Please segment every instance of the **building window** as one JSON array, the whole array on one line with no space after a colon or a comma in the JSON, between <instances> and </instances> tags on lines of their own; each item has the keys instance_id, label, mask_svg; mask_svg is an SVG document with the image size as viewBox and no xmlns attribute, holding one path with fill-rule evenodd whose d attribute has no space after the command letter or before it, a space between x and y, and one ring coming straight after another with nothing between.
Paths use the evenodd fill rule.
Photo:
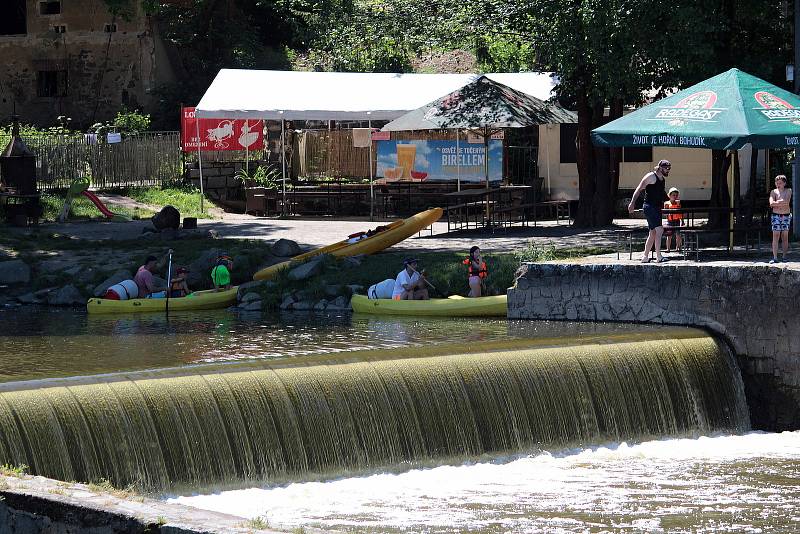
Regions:
<instances>
[{"instance_id":1,"label":"building window","mask_svg":"<svg viewBox=\"0 0 800 534\"><path fill-rule=\"evenodd\" d=\"M117 31L117 27L116 23L106 23L104 27L104 31L107 33L113 33Z\"/></svg>"},{"instance_id":2,"label":"building window","mask_svg":"<svg viewBox=\"0 0 800 534\"><path fill-rule=\"evenodd\" d=\"M26 24L26 0L4 0L3 5L8 4L8 8L4 10L3 14L0 17L0 35L23 35L27 33Z\"/></svg>"},{"instance_id":3,"label":"building window","mask_svg":"<svg viewBox=\"0 0 800 534\"><path fill-rule=\"evenodd\" d=\"M576 146L577 130L577 124L566 124L562 123L560 126L560 163L577 163L577 150Z\"/></svg>"},{"instance_id":4,"label":"building window","mask_svg":"<svg viewBox=\"0 0 800 534\"><path fill-rule=\"evenodd\" d=\"M57 33L61 34L66 33L67 29L66 25L54 25L52 28L55 33Z\"/></svg>"},{"instance_id":5,"label":"building window","mask_svg":"<svg viewBox=\"0 0 800 534\"><path fill-rule=\"evenodd\" d=\"M61 14L61 0L45 0L40 2L39 3L39 10L41 15L54 15Z\"/></svg>"},{"instance_id":6,"label":"building window","mask_svg":"<svg viewBox=\"0 0 800 534\"><path fill-rule=\"evenodd\" d=\"M62 97L67 95L67 70L47 70L37 72L37 96L42 97Z\"/></svg>"},{"instance_id":7,"label":"building window","mask_svg":"<svg viewBox=\"0 0 800 534\"><path fill-rule=\"evenodd\" d=\"M623 150L623 162L653 162L652 147L625 147Z\"/></svg>"}]
</instances>

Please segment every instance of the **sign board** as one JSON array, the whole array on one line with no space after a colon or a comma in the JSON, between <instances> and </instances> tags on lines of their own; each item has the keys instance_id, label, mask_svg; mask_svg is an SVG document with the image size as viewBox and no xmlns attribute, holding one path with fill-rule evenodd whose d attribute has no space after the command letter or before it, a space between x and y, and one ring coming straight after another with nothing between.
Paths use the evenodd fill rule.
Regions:
<instances>
[{"instance_id":1,"label":"sign board","mask_svg":"<svg viewBox=\"0 0 800 534\"><path fill-rule=\"evenodd\" d=\"M112 132L107 134L107 143L112 144L117 143L121 143L122 139L121 133L116 132Z\"/></svg>"},{"instance_id":2,"label":"sign board","mask_svg":"<svg viewBox=\"0 0 800 534\"><path fill-rule=\"evenodd\" d=\"M467 134L467 143L473 144L480 143L484 143L484 139L483 136L477 133L470 131ZM504 131L500 130L502 131L495 132L491 134L490 139L495 140L504 140Z\"/></svg>"},{"instance_id":3,"label":"sign board","mask_svg":"<svg viewBox=\"0 0 800 534\"><path fill-rule=\"evenodd\" d=\"M372 134L372 140L375 141L387 141L391 139L391 132L385 131L374 131Z\"/></svg>"},{"instance_id":4,"label":"sign board","mask_svg":"<svg viewBox=\"0 0 800 534\"><path fill-rule=\"evenodd\" d=\"M437 141L395 141L381 141L377 143L377 176L392 181L454 181L458 179L464 182L485 182L485 146L460 143L457 148L455 140ZM493 140L489 144L489 181L498 181L502 180L503 158L503 141Z\"/></svg>"},{"instance_id":5,"label":"sign board","mask_svg":"<svg viewBox=\"0 0 800 534\"><path fill-rule=\"evenodd\" d=\"M184 152L201 151L236 150L259 150L264 148L263 120L218 119L208 118L196 119L194 107L188 107L182 109L181 133L181 147Z\"/></svg>"}]
</instances>

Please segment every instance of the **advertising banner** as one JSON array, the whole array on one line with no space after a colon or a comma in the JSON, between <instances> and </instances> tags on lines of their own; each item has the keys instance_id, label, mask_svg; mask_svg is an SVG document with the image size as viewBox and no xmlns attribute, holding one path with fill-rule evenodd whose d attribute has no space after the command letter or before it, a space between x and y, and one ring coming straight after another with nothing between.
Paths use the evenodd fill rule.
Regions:
<instances>
[{"instance_id":1,"label":"advertising banner","mask_svg":"<svg viewBox=\"0 0 800 534\"><path fill-rule=\"evenodd\" d=\"M389 181L456 181L459 177L462 182L483 182L485 178L485 145L459 143L457 152L456 141L395 141L378 141L377 146L377 176L382 177ZM503 142L498 140L491 140L489 144L489 181L498 181L502 179L503 161Z\"/></svg>"},{"instance_id":2,"label":"advertising banner","mask_svg":"<svg viewBox=\"0 0 800 534\"><path fill-rule=\"evenodd\" d=\"M183 152L190 152L199 150L204 151L235 150L259 150L264 148L263 120L210 119L206 118L200 119L195 118L195 107L183 108L181 126L181 143ZM199 139L197 134L199 122Z\"/></svg>"}]
</instances>

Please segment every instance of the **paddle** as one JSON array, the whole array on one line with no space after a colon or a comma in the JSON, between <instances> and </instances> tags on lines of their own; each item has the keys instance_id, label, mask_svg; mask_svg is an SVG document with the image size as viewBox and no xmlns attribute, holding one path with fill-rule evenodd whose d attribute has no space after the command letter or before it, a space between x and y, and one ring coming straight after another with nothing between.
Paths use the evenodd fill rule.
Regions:
<instances>
[{"instance_id":1,"label":"paddle","mask_svg":"<svg viewBox=\"0 0 800 534\"><path fill-rule=\"evenodd\" d=\"M420 278L429 286L438 293L444 298L448 298L448 296L437 288L430 282L427 279L424 275L409 265L409 266L413 272L420 274Z\"/></svg>"},{"instance_id":2,"label":"paddle","mask_svg":"<svg viewBox=\"0 0 800 534\"><path fill-rule=\"evenodd\" d=\"M169 257L168 264L167 279L166 296L165 313L169 314L168 313L169 309L169 301L171 290L171 278L172 258L173 250L169 248L168 253Z\"/></svg>"}]
</instances>

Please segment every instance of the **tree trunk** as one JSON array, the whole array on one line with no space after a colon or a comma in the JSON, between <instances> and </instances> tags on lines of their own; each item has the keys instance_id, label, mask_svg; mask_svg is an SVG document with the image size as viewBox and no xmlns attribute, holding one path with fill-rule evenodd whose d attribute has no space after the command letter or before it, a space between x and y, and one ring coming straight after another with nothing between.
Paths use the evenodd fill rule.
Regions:
<instances>
[{"instance_id":1,"label":"tree trunk","mask_svg":"<svg viewBox=\"0 0 800 534\"><path fill-rule=\"evenodd\" d=\"M610 193L611 201L609 218L612 222L615 214L619 185L620 173L620 169L622 158L622 148L610 148L610 170L611 176ZM610 107L609 122L615 120L623 115L624 104L622 99L617 98L613 100Z\"/></svg>"},{"instance_id":2,"label":"tree trunk","mask_svg":"<svg viewBox=\"0 0 800 534\"><path fill-rule=\"evenodd\" d=\"M610 225L613 219L613 197L611 193L612 181L610 161L610 149L603 147L593 147L595 178L595 196L593 201L592 220L591 226L596 227ZM602 102L596 102L592 113L592 128L599 126L604 122L604 106Z\"/></svg>"},{"instance_id":3,"label":"tree trunk","mask_svg":"<svg viewBox=\"0 0 800 534\"><path fill-rule=\"evenodd\" d=\"M750 163L750 179L747 198L745 219L747 225L752 225L753 219L755 213L756 193L756 178L758 167L758 160L759 150L753 148Z\"/></svg>"},{"instance_id":4,"label":"tree trunk","mask_svg":"<svg viewBox=\"0 0 800 534\"><path fill-rule=\"evenodd\" d=\"M578 124L576 141L579 188L579 198L577 212L575 218L574 225L578 227L593 227L593 219L592 215L595 192L595 179L593 165L593 148L591 143L590 134L592 123L592 111L584 88L579 88L576 105L578 118Z\"/></svg>"}]
</instances>

